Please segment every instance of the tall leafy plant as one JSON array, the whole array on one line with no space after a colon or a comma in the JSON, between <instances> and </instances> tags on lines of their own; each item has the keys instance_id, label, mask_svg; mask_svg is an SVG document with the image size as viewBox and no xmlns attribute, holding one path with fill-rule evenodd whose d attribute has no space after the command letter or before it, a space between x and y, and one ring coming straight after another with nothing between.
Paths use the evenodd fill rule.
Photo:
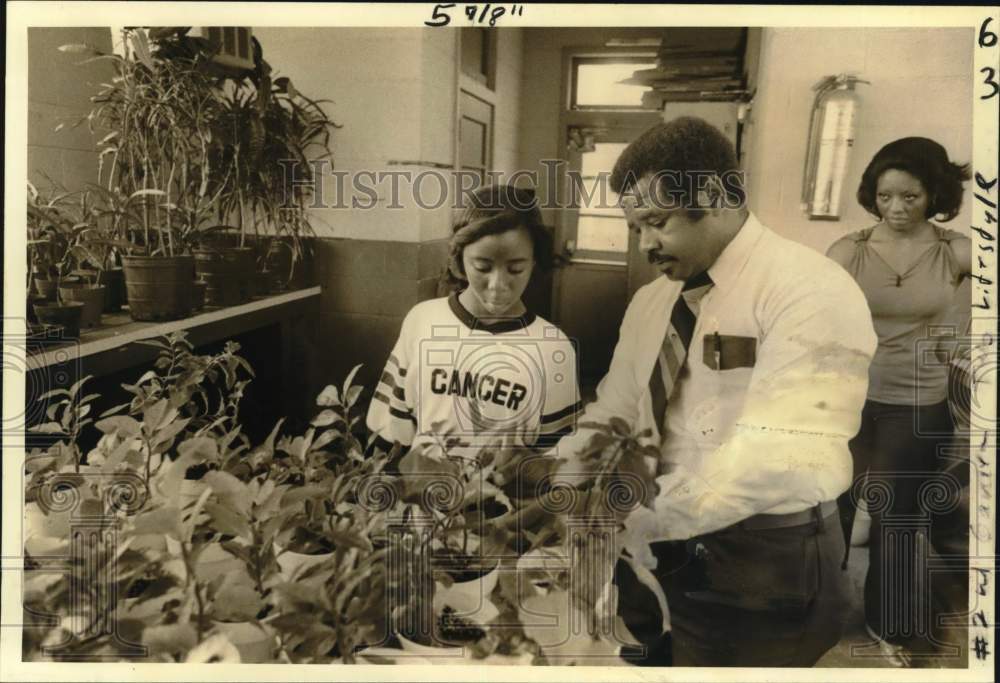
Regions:
<instances>
[{"instance_id":1,"label":"tall leafy plant","mask_svg":"<svg viewBox=\"0 0 1000 683\"><path fill-rule=\"evenodd\" d=\"M85 119L93 132L103 135L98 142L100 183L113 198L110 211L119 221L118 226L135 254L172 256L185 253L200 227L213 215L219 194L226 185L227 168L217 168L212 165L213 129L221 109L212 76L203 67L201 55L166 57L160 42L149 39L151 34L141 27L122 29L122 54L105 53L89 45L76 44L60 46L61 51L85 56L84 64L95 60L110 61L115 71L109 82L102 83L92 101L94 105ZM126 220L134 215L139 221Z\"/></svg>"},{"instance_id":2,"label":"tall leafy plant","mask_svg":"<svg viewBox=\"0 0 1000 683\"><path fill-rule=\"evenodd\" d=\"M228 186L220 201L220 220L224 222L234 215L241 228L241 238L248 230L287 240L291 246L292 268L303 255L302 238L313 234L306 205L312 197L311 183L315 178L312 162L332 158L330 146L332 130L341 127L330 118L323 107L329 100L311 98L299 91L288 77L272 78L272 66L263 58L260 43L255 40L255 68L241 78L234 78L224 86L220 99L223 110L219 130L225 143L220 148L224 164L231 169Z\"/></svg>"}]
</instances>

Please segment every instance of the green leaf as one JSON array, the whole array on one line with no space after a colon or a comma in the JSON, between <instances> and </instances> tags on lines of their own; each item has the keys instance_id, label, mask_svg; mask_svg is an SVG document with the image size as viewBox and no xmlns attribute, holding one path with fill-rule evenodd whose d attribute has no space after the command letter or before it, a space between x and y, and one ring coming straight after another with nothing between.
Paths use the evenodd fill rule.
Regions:
<instances>
[{"instance_id":1,"label":"green leaf","mask_svg":"<svg viewBox=\"0 0 1000 683\"><path fill-rule=\"evenodd\" d=\"M153 626L145 628L142 635L142 641L150 650L150 654L170 654L174 655L186 653L195 647L197 643L197 631L191 623L177 623L177 624Z\"/></svg>"},{"instance_id":2,"label":"green leaf","mask_svg":"<svg viewBox=\"0 0 1000 683\"><path fill-rule=\"evenodd\" d=\"M133 199L148 196L166 196L166 192L161 190L153 189L143 189L135 192L130 195L127 201L131 201Z\"/></svg>"},{"instance_id":3,"label":"green leaf","mask_svg":"<svg viewBox=\"0 0 1000 683\"><path fill-rule=\"evenodd\" d=\"M622 419L616 416L610 418L609 423L614 432L620 436L625 437L630 436L631 430L627 423Z\"/></svg>"},{"instance_id":4,"label":"green leaf","mask_svg":"<svg viewBox=\"0 0 1000 683\"><path fill-rule=\"evenodd\" d=\"M72 385L69 391L69 396L72 397L76 396L79 390L85 382L93 378L90 374L80 379Z\"/></svg>"},{"instance_id":5,"label":"green leaf","mask_svg":"<svg viewBox=\"0 0 1000 683\"><path fill-rule=\"evenodd\" d=\"M126 437L134 437L140 434L142 427L138 421L128 416L120 415L102 419L95 423L95 427L102 432L106 434L116 432Z\"/></svg>"},{"instance_id":6,"label":"green leaf","mask_svg":"<svg viewBox=\"0 0 1000 683\"><path fill-rule=\"evenodd\" d=\"M317 405L322 407L339 405L339 391L337 387L333 385L329 385L323 389L316 400Z\"/></svg>"},{"instance_id":7,"label":"green leaf","mask_svg":"<svg viewBox=\"0 0 1000 683\"><path fill-rule=\"evenodd\" d=\"M190 421L190 418L180 418L175 420L158 431L153 442L154 447L160 445L169 445L177 435L181 433L186 427Z\"/></svg>"},{"instance_id":8,"label":"green leaf","mask_svg":"<svg viewBox=\"0 0 1000 683\"><path fill-rule=\"evenodd\" d=\"M335 430L328 430L320 433L311 446L311 451L317 451L336 439L341 438L342 434Z\"/></svg>"},{"instance_id":9,"label":"green leaf","mask_svg":"<svg viewBox=\"0 0 1000 683\"><path fill-rule=\"evenodd\" d=\"M275 440L280 429L285 419L286 418L280 418L277 422L265 441L259 449L266 453L268 455L273 455Z\"/></svg>"},{"instance_id":10,"label":"green leaf","mask_svg":"<svg viewBox=\"0 0 1000 683\"><path fill-rule=\"evenodd\" d=\"M284 509L301 503L306 500L317 498L324 498L329 492L328 488L312 485L293 487L281 496L281 508Z\"/></svg>"},{"instance_id":11,"label":"green leaf","mask_svg":"<svg viewBox=\"0 0 1000 683\"><path fill-rule=\"evenodd\" d=\"M338 414L334 411L329 409L323 409L311 422L312 425L318 427L323 427L328 426L338 420L339 418Z\"/></svg>"},{"instance_id":12,"label":"green leaf","mask_svg":"<svg viewBox=\"0 0 1000 683\"><path fill-rule=\"evenodd\" d=\"M149 70L155 72L156 68L151 56L148 39L144 31L140 29L130 31L130 35L136 56Z\"/></svg>"},{"instance_id":13,"label":"green leaf","mask_svg":"<svg viewBox=\"0 0 1000 683\"><path fill-rule=\"evenodd\" d=\"M248 545L244 545L232 540L227 540L220 544L222 548L231 554L249 564L254 550L262 552L263 548L255 548Z\"/></svg>"},{"instance_id":14,"label":"green leaf","mask_svg":"<svg viewBox=\"0 0 1000 683\"><path fill-rule=\"evenodd\" d=\"M328 530L328 534L335 543L337 548L357 548L366 552L371 552L373 547L370 541L364 534L364 530L357 527L348 519L340 519L337 524Z\"/></svg>"},{"instance_id":15,"label":"green leaf","mask_svg":"<svg viewBox=\"0 0 1000 683\"><path fill-rule=\"evenodd\" d=\"M245 484L231 474L220 471L211 471L205 475L204 480L212 489L220 501L229 505L243 515L247 517L252 497L249 490Z\"/></svg>"},{"instance_id":16,"label":"green leaf","mask_svg":"<svg viewBox=\"0 0 1000 683\"><path fill-rule=\"evenodd\" d=\"M213 463L218 461L218 445L214 440L208 437L195 437L186 440L178 446L178 451L180 455L185 457L190 460L190 464Z\"/></svg>"},{"instance_id":17,"label":"green leaf","mask_svg":"<svg viewBox=\"0 0 1000 683\"><path fill-rule=\"evenodd\" d=\"M63 434L65 429L57 422L49 422L30 427L27 431L34 433L53 434Z\"/></svg>"},{"instance_id":18,"label":"green leaf","mask_svg":"<svg viewBox=\"0 0 1000 683\"><path fill-rule=\"evenodd\" d=\"M215 530L224 534L240 537L252 541L253 534L248 521L240 512L227 505L207 501L204 506L205 512L209 514L215 527Z\"/></svg>"},{"instance_id":19,"label":"green leaf","mask_svg":"<svg viewBox=\"0 0 1000 683\"><path fill-rule=\"evenodd\" d=\"M213 605L214 618L229 621L246 621L254 619L263 606L263 601L252 585L245 580L226 582L216 594Z\"/></svg>"},{"instance_id":20,"label":"green leaf","mask_svg":"<svg viewBox=\"0 0 1000 683\"><path fill-rule=\"evenodd\" d=\"M101 471L108 473L116 471L119 465L123 463L134 441L126 440L116 446L108 456Z\"/></svg>"},{"instance_id":21,"label":"green leaf","mask_svg":"<svg viewBox=\"0 0 1000 683\"><path fill-rule=\"evenodd\" d=\"M346 396L349 388L352 387L354 378L362 366L362 364L358 364L350 371L343 384L343 391L342 393Z\"/></svg>"},{"instance_id":22,"label":"green leaf","mask_svg":"<svg viewBox=\"0 0 1000 683\"><path fill-rule=\"evenodd\" d=\"M133 527L133 534L138 535L150 534L155 535L167 535L180 540L181 530L181 514L179 508L168 506L151 511L141 513L134 518Z\"/></svg>"},{"instance_id":23,"label":"green leaf","mask_svg":"<svg viewBox=\"0 0 1000 683\"><path fill-rule=\"evenodd\" d=\"M618 440L614 436L596 431L587 442L580 455L585 456L601 452L607 448L616 444Z\"/></svg>"},{"instance_id":24,"label":"green leaf","mask_svg":"<svg viewBox=\"0 0 1000 683\"><path fill-rule=\"evenodd\" d=\"M151 434L160 424L167 411L169 403L167 399L162 399L143 409L143 425L147 434Z\"/></svg>"},{"instance_id":25,"label":"green leaf","mask_svg":"<svg viewBox=\"0 0 1000 683\"><path fill-rule=\"evenodd\" d=\"M352 386L347 391L345 400L348 408L350 408L354 406L361 394L363 389L361 386Z\"/></svg>"},{"instance_id":26,"label":"green leaf","mask_svg":"<svg viewBox=\"0 0 1000 683\"><path fill-rule=\"evenodd\" d=\"M49 391L40 396L37 400L42 401L58 396L64 396L69 397L70 395L69 391L60 388Z\"/></svg>"}]
</instances>

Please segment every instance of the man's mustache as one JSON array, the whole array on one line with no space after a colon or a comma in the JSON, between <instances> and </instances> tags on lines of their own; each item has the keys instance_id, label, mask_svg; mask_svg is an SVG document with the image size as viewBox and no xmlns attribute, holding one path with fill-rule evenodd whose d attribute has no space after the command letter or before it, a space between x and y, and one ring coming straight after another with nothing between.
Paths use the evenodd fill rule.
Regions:
<instances>
[{"instance_id":1,"label":"man's mustache","mask_svg":"<svg viewBox=\"0 0 1000 683\"><path fill-rule=\"evenodd\" d=\"M661 253L657 251L647 252L647 259L650 264L655 265L663 263L674 259L672 257L666 256Z\"/></svg>"}]
</instances>

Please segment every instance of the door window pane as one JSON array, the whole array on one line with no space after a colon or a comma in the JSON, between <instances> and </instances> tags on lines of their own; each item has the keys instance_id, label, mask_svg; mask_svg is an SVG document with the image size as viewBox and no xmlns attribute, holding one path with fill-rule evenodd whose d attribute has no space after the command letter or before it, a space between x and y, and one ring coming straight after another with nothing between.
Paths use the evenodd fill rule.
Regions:
<instances>
[{"instance_id":1,"label":"door window pane","mask_svg":"<svg viewBox=\"0 0 1000 683\"><path fill-rule=\"evenodd\" d=\"M628 248L628 229L622 211L618 204L619 197L610 187L610 172L627 143L613 143L599 142L594 144L594 151L581 153L580 176L574 183L575 202L578 207L577 240L577 250L581 252L602 252L606 255L627 253ZM602 254L588 254L592 256L599 256Z\"/></svg>"},{"instance_id":2,"label":"door window pane","mask_svg":"<svg viewBox=\"0 0 1000 683\"><path fill-rule=\"evenodd\" d=\"M594 146L594 151L583 153L581 161L581 171L584 177L595 177L604 172L609 177L616 161L627 146L627 143L617 143L597 142Z\"/></svg>"},{"instance_id":3,"label":"door window pane","mask_svg":"<svg viewBox=\"0 0 1000 683\"><path fill-rule=\"evenodd\" d=\"M610 217L580 214L577 227L577 250L586 251L624 253L628 251L628 234L626 222L622 216Z\"/></svg>"},{"instance_id":4,"label":"door window pane","mask_svg":"<svg viewBox=\"0 0 1000 683\"><path fill-rule=\"evenodd\" d=\"M625 61L619 62L577 60L574 70L574 107L638 108L642 106L642 95L650 88L642 85L626 85L618 82L631 77L636 70L656 67L656 59L651 57L648 61Z\"/></svg>"},{"instance_id":5,"label":"door window pane","mask_svg":"<svg viewBox=\"0 0 1000 683\"><path fill-rule=\"evenodd\" d=\"M493 89L493 77L495 58L496 32L481 28L461 28L461 69L464 74Z\"/></svg>"}]
</instances>

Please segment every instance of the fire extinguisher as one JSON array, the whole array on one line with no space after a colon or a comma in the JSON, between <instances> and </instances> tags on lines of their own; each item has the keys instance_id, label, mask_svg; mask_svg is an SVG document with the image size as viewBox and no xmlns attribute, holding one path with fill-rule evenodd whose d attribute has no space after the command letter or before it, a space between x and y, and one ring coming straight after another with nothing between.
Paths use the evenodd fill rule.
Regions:
<instances>
[{"instance_id":1,"label":"fire extinguisher","mask_svg":"<svg viewBox=\"0 0 1000 683\"><path fill-rule=\"evenodd\" d=\"M857 83L870 83L848 73L825 77L812 88L816 93L811 115L809 133L809 142L805 165L802 199L802 209L811 219L824 220L837 220L839 216L842 190L847 170L850 150L853 145L860 99L855 89Z\"/></svg>"}]
</instances>

